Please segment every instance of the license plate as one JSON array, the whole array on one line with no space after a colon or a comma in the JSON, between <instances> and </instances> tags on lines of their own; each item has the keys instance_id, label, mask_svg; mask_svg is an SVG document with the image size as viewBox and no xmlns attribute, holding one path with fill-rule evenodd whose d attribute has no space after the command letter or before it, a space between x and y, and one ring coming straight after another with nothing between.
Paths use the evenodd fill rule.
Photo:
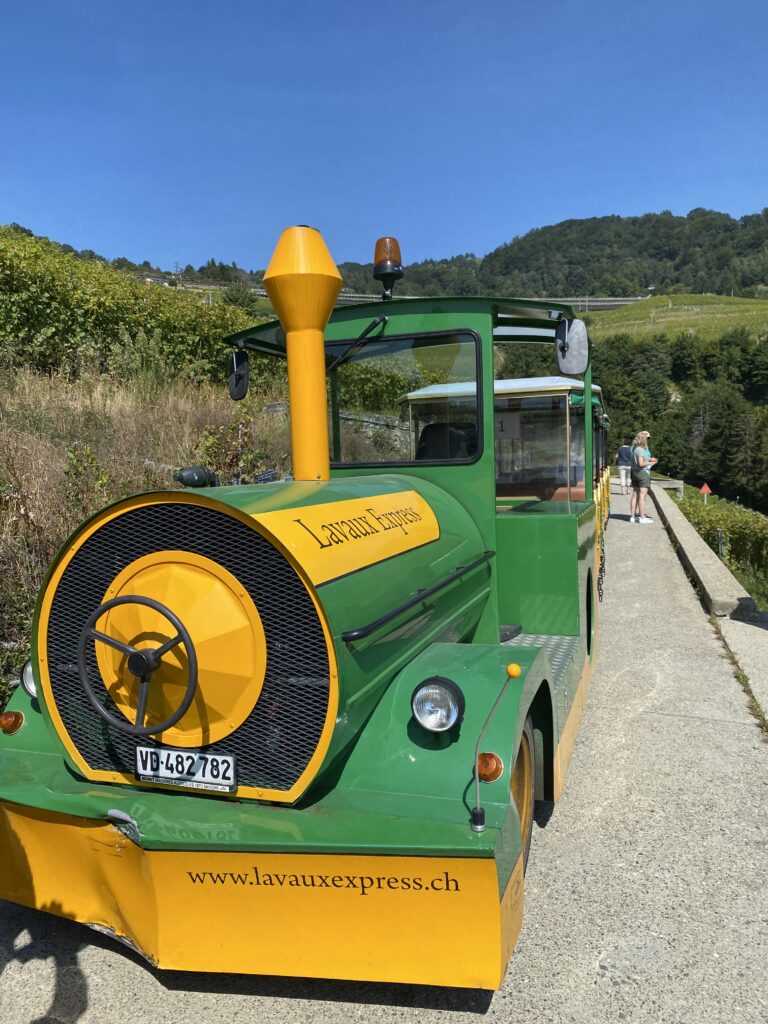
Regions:
<instances>
[{"instance_id":1,"label":"license plate","mask_svg":"<svg viewBox=\"0 0 768 1024\"><path fill-rule=\"evenodd\" d=\"M215 755L192 751L183 751L176 748L150 747L138 746L136 750L136 777L140 781L218 792L235 792L237 787L235 756Z\"/></svg>"}]
</instances>

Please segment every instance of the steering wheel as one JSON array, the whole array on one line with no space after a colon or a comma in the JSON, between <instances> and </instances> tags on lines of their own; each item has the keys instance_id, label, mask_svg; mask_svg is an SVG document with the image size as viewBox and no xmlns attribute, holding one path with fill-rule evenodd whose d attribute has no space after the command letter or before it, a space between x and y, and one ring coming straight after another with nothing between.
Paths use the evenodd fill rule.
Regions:
<instances>
[{"instance_id":1,"label":"steering wheel","mask_svg":"<svg viewBox=\"0 0 768 1024\"><path fill-rule=\"evenodd\" d=\"M87 620L80 634L78 646L78 676L91 705L104 721L121 731L136 737L145 737L167 730L181 719L192 703L197 685L197 656L190 635L178 617L168 608L151 598L131 595L115 598L100 605ZM139 696L134 724L110 713L98 700L89 677L87 662L87 643L89 639L100 642L117 650L127 656L127 666L130 672L140 680ZM115 607L128 604L139 604L155 610L167 620L176 629L176 635L159 647L138 649L122 642L95 628L96 623L106 612ZM144 725L152 674L159 666L164 655L181 643L187 653L187 684L183 698L178 708L163 722L149 726Z\"/></svg>"}]
</instances>

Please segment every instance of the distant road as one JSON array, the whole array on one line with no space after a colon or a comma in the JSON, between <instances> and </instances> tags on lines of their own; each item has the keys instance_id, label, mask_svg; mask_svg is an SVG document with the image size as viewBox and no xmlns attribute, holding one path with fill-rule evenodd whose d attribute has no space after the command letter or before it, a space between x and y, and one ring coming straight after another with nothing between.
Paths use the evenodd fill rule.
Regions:
<instances>
[{"instance_id":1,"label":"distant road","mask_svg":"<svg viewBox=\"0 0 768 1024\"><path fill-rule=\"evenodd\" d=\"M588 296L566 297L515 297L533 299L537 301L548 301L569 304L577 311L585 312L618 308L646 299L647 295L639 296L613 297L596 297ZM380 301L381 294L362 294L342 291L335 305L340 305ZM186 290L216 291L229 287L229 284L199 284L195 283L181 286ZM254 287L248 290L260 298L268 298L266 291L262 288ZM395 298L418 298L423 296L402 295L397 294Z\"/></svg>"},{"instance_id":2,"label":"distant road","mask_svg":"<svg viewBox=\"0 0 768 1024\"><path fill-rule=\"evenodd\" d=\"M576 311L583 312L619 308L643 300L647 296L621 297L598 297L582 296L580 297L551 297L539 298L534 301L549 301L557 303L565 303L571 305ZM339 297L337 305L341 305L349 303L360 303L379 300L381 295L366 295L347 293L342 293ZM258 295L266 296L265 292L260 289L254 289ZM418 296L410 296L398 295L397 298L415 298ZM529 296L525 298L534 298Z\"/></svg>"}]
</instances>

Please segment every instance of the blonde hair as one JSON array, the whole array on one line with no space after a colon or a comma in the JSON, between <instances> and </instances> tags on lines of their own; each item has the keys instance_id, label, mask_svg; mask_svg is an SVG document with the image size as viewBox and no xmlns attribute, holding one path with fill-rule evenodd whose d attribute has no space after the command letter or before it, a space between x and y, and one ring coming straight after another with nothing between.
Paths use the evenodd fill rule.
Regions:
<instances>
[{"instance_id":1,"label":"blonde hair","mask_svg":"<svg viewBox=\"0 0 768 1024\"><path fill-rule=\"evenodd\" d=\"M643 447L647 447L646 441L649 436L649 432L645 431L640 431L635 437L632 442L632 448L639 446Z\"/></svg>"}]
</instances>

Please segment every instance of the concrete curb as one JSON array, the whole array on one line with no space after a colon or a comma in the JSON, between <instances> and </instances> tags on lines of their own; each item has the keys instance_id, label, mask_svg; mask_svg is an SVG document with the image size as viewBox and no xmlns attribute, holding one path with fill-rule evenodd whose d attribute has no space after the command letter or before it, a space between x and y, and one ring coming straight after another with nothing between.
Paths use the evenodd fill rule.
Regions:
<instances>
[{"instance_id":1,"label":"concrete curb","mask_svg":"<svg viewBox=\"0 0 768 1024\"><path fill-rule=\"evenodd\" d=\"M764 717L768 716L768 614L759 612L754 601L704 541L665 491L653 488L650 492L660 517L683 564L698 585L703 600L710 613L720 617L719 628L725 643L738 664L738 669L746 675L750 693L758 705Z\"/></svg>"},{"instance_id":2,"label":"concrete curb","mask_svg":"<svg viewBox=\"0 0 768 1024\"><path fill-rule=\"evenodd\" d=\"M712 615L743 619L749 619L758 616L758 609L753 599L746 591L688 521L672 499L660 488L652 487L650 494L684 565L699 586L704 603Z\"/></svg>"}]
</instances>

